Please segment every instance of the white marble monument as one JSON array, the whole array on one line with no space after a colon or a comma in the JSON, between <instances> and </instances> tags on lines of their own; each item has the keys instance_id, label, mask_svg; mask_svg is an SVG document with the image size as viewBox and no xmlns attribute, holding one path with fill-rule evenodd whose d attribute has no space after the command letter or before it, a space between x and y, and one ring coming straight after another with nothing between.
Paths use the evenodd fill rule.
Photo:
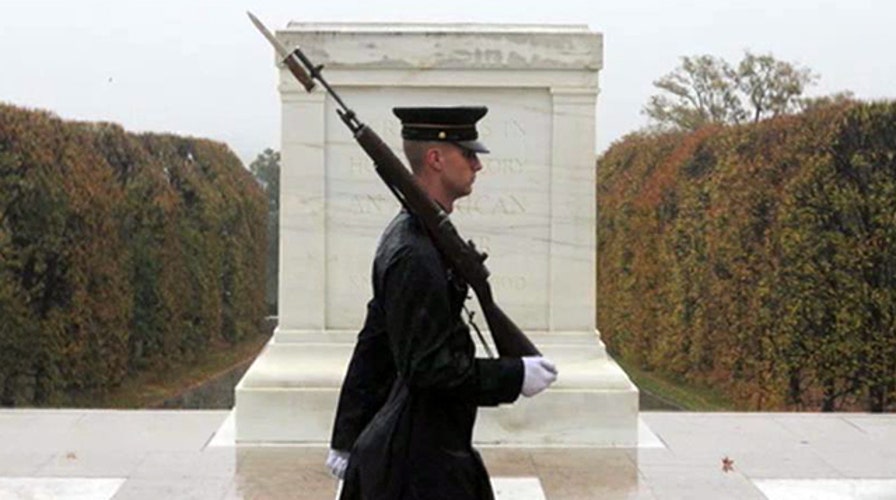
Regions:
<instances>
[{"instance_id":1,"label":"white marble monument","mask_svg":"<svg viewBox=\"0 0 896 500\"><path fill-rule=\"evenodd\" d=\"M312 61L325 66L323 74L351 109L401 155L399 121L390 113L393 106L444 105L486 105L490 113L479 123L480 137L493 153L481 156L484 165L471 196L459 202L452 219L462 234L491 256L487 262L497 303L559 367L559 380L548 391L532 399L521 398L515 405L480 410L475 436L476 442L539 445L635 446L637 441L638 390L606 352L595 328L595 108L602 57L602 36L578 25L292 24L275 35L288 47L300 46ZM335 103L319 88L309 94L281 67L282 131L279 321L274 337L236 388L236 441L327 443L329 439L340 385L371 294L370 274L377 238L399 207L335 112Z\"/></svg>"}]
</instances>

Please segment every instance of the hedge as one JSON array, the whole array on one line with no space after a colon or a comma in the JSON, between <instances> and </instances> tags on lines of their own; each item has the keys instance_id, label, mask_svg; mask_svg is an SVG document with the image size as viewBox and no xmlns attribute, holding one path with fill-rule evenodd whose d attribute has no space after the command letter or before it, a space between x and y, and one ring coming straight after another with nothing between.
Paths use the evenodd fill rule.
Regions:
<instances>
[{"instance_id":1,"label":"hedge","mask_svg":"<svg viewBox=\"0 0 896 500\"><path fill-rule=\"evenodd\" d=\"M211 346L233 343L260 332L258 326L264 314L265 195L250 174L225 145L202 139L162 134L133 134L114 124L67 122L47 112L24 109L0 103L0 405L54 405L73 392L109 390L136 370L161 369L194 359Z\"/></svg>"},{"instance_id":2,"label":"hedge","mask_svg":"<svg viewBox=\"0 0 896 500\"><path fill-rule=\"evenodd\" d=\"M717 387L748 410L850 410L889 411L896 408L896 165L896 102L879 102L833 107L738 127L709 127L690 134L632 135L613 145L598 161L598 325L611 350L633 362L673 378Z\"/></svg>"}]
</instances>

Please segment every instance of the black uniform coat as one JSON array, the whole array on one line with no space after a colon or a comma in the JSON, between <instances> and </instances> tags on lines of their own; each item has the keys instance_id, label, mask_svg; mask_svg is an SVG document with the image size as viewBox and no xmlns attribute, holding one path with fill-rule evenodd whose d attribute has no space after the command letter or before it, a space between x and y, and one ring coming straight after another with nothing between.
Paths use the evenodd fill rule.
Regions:
<instances>
[{"instance_id":1,"label":"black uniform coat","mask_svg":"<svg viewBox=\"0 0 896 500\"><path fill-rule=\"evenodd\" d=\"M373 299L369 302L366 320L358 339L341 392L331 445L334 449L351 451L341 499L452 499L492 499L493 495L483 463L471 444L472 432L478 406L491 406L516 400L524 377L520 358L476 359L474 344L459 314L468 289L452 277L418 219L402 210L387 227L377 250L373 268Z\"/></svg>"}]
</instances>

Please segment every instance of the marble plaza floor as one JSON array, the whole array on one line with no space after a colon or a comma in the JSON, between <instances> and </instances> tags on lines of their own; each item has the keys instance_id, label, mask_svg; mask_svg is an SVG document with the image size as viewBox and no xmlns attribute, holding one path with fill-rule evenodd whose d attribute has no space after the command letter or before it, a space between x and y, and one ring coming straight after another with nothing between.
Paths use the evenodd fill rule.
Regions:
<instances>
[{"instance_id":1,"label":"marble plaza floor","mask_svg":"<svg viewBox=\"0 0 896 500\"><path fill-rule=\"evenodd\" d=\"M896 415L728 413L641 413L641 446L630 449L481 447L499 499L717 499L896 498ZM311 446L234 446L231 412L224 411L1 410L0 415L0 499L333 499L338 484L323 469L326 448Z\"/></svg>"}]
</instances>

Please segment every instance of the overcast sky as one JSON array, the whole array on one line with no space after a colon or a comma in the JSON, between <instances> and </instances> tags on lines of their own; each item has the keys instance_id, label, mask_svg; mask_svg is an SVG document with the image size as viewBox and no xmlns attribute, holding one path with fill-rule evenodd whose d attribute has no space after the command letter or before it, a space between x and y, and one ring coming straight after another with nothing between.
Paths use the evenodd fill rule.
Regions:
<instances>
[{"instance_id":1,"label":"overcast sky","mask_svg":"<svg viewBox=\"0 0 896 500\"><path fill-rule=\"evenodd\" d=\"M279 149L279 104L271 48L250 23L244 12L249 9L272 29L283 29L289 21L445 22L585 24L604 35L604 68L601 72L597 112L597 149L600 153L613 141L647 123L640 110L654 90L651 82L675 68L683 55L712 54L736 63L746 49L812 68L822 78L808 93L813 96L851 89L860 99L896 98L896 28L896 3L891 0L665 0L539 0L495 1L481 0L407 1L289 0L151 0L0 0L0 102L50 110L64 118L116 122L133 131L164 131L206 137L228 143L246 164L267 146Z\"/></svg>"}]
</instances>

